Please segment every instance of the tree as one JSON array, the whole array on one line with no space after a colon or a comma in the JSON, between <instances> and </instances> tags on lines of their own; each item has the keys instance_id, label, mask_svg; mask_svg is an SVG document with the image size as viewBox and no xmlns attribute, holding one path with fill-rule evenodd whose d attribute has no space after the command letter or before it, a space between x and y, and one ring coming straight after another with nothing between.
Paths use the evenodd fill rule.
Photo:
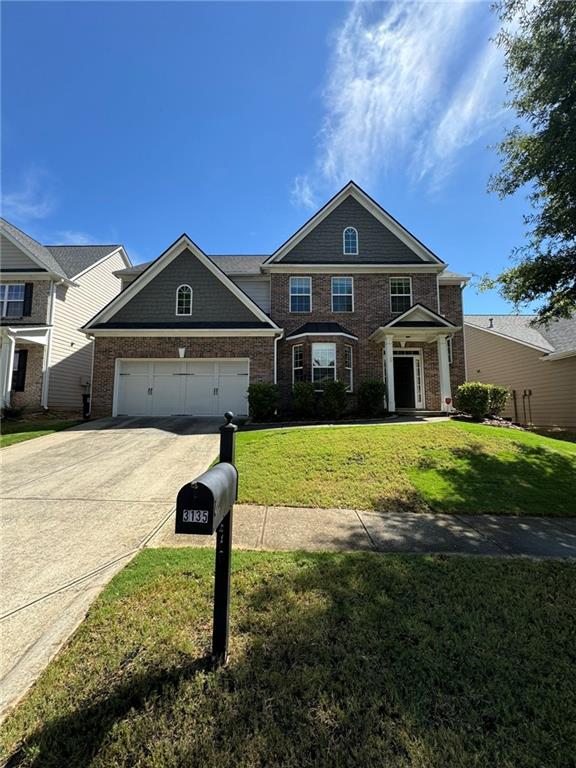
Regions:
<instances>
[{"instance_id":1,"label":"tree","mask_svg":"<svg viewBox=\"0 0 576 768\"><path fill-rule=\"evenodd\" d=\"M495 42L504 50L507 82L510 96L509 103L522 123L508 131L498 148L502 161L501 169L490 181L490 189L503 197L510 195L526 185L530 188L529 197L533 210L525 219L529 229L527 243L516 250L514 265L503 272L490 284L497 284L503 297L513 302L517 307L535 300L542 302L537 319L544 322L561 317L570 317L576 310L576 0L498 0L494 6L503 24Z\"/></svg>"}]
</instances>

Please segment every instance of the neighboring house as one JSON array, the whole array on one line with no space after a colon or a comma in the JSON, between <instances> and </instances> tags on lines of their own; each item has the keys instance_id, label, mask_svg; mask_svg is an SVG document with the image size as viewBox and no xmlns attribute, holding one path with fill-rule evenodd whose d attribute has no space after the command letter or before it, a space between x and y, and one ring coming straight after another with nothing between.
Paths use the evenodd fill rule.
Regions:
<instances>
[{"instance_id":1,"label":"neighboring house","mask_svg":"<svg viewBox=\"0 0 576 768\"><path fill-rule=\"evenodd\" d=\"M569 320L561 319L546 325L531 326L533 315L465 315L465 333L467 364L467 379L507 386L511 393L504 414L518 423L576 428L576 316Z\"/></svg>"},{"instance_id":2,"label":"neighboring house","mask_svg":"<svg viewBox=\"0 0 576 768\"><path fill-rule=\"evenodd\" d=\"M120 285L113 273L132 264L121 245L44 246L5 220L0 218L0 392L2 407L24 407L34 410L45 408L64 410L82 410L82 392L88 391L91 375L93 344L79 328L97 311L119 293Z\"/></svg>"},{"instance_id":3,"label":"neighboring house","mask_svg":"<svg viewBox=\"0 0 576 768\"><path fill-rule=\"evenodd\" d=\"M312 380L320 391L325 382L337 379L347 382L352 402L359 385L368 378L386 381L388 410L450 410L453 389L465 379L461 292L467 278L448 272L445 264L352 181L270 256L208 256L184 234L153 262L118 271L124 291L90 321L83 329L96 340L92 399L94 415L216 415L229 409L238 414L247 414L247 389L250 382L278 382L284 402L289 401L293 381Z\"/></svg>"}]
</instances>

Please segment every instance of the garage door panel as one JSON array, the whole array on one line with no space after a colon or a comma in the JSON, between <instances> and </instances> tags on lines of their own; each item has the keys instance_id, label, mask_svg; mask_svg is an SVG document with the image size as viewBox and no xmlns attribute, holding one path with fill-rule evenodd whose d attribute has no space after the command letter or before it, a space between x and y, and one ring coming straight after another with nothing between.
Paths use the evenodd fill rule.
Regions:
<instances>
[{"instance_id":1,"label":"garage door panel","mask_svg":"<svg viewBox=\"0 0 576 768\"><path fill-rule=\"evenodd\" d=\"M187 375L185 378L186 387L184 412L192 415L205 416L213 415L216 413L215 392L215 379L213 375L197 375Z\"/></svg>"},{"instance_id":2,"label":"garage door panel","mask_svg":"<svg viewBox=\"0 0 576 768\"><path fill-rule=\"evenodd\" d=\"M132 361L128 360L126 361L121 361L121 367L120 369L121 375L128 374L139 375L143 375L147 376L149 372L149 363L145 361Z\"/></svg>"},{"instance_id":3,"label":"garage door panel","mask_svg":"<svg viewBox=\"0 0 576 768\"><path fill-rule=\"evenodd\" d=\"M122 374L119 377L118 405L117 410L119 415L140 416L150 415L151 399L148 393L149 389L148 384L149 380L148 375Z\"/></svg>"},{"instance_id":4,"label":"garage door panel","mask_svg":"<svg viewBox=\"0 0 576 768\"><path fill-rule=\"evenodd\" d=\"M152 416L168 416L185 413L182 403L182 397L181 376L172 374L166 375L154 375L152 389Z\"/></svg>"},{"instance_id":5,"label":"garage door panel","mask_svg":"<svg viewBox=\"0 0 576 768\"><path fill-rule=\"evenodd\" d=\"M230 410L237 415L246 415L248 411L247 396L248 378L244 375L224 375L219 377L218 386L218 393L219 413L223 413Z\"/></svg>"},{"instance_id":6,"label":"garage door panel","mask_svg":"<svg viewBox=\"0 0 576 768\"><path fill-rule=\"evenodd\" d=\"M219 361L218 366L220 375L248 375L248 361L242 360L231 360L229 361Z\"/></svg>"},{"instance_id":7,"label":"garage door panel","mask_svg":"<svg viewBox=\"0 0 576 768\"><path fill-rule=\"evenodd\" d=\"M185 369L183 363L179 361L161 361L152 363L153 375L171 375L183 373Z\"/></svg>"}]
</instances>

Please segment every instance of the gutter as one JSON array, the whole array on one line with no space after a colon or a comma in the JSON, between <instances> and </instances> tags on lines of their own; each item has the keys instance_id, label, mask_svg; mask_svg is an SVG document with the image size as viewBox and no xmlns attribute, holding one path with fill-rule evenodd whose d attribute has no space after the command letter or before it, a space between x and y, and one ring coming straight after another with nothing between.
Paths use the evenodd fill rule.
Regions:
<instances>
[{"instance_id":1,"label":"gutter","mask_svg":"<svg viewBox=\"0 0 576 768\"><path fill-rule=\"evenodd\" d=\"M277 368L277 361L278 357L277 350L278 343L284 336L284 330L282 329L280 334L274 338L274 371L273 382L275 385L278 383Z\"/></svg>"}]
</instances>

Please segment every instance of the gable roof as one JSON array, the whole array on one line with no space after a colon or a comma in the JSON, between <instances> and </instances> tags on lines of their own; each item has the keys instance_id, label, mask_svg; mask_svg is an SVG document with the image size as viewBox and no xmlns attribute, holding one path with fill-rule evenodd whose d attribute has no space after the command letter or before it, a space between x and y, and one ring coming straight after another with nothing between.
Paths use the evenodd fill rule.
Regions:
<instances>
[{"instance_id":1,"label":"gable roof","mask_svg":"<svg viewBox=\"0 0 576 768\"><path fill-rule=\"evenodd\" d=\"M104 259L108 256L122 248L121 244L111 244L109 245L49 245L45 246L55 259L64 273L70 278L74 278ZM129 261L126 255L125 261Z\"/></svg>"},{"instance_id":2,"label":"gable roof","mask_svg":"<svg viewBox=\"0 0 576 768\"><path fill-rule=\"evenodd\" d=\"M309 322L305 323L287 335L285 339L291 339L303 336L314 335L331 335L345 336L354 339L359 338L346 329L338 323L330 322Z\"/></svg>"},{"instance_id":3,"label":"gable roof","mask_svg":"<svg viewBox=\"0 0 576 768\"><path fill-rule=\"evenodd\" d=\"M129 265L130 261L121 244L101 245L43 245L3 218L0 218L0 231L27 255L38 264L41 269L57 276L71 280L121 248L124 261Z\"/></svg>"},{"instance_id":4,"label":"gable roof","mask_svg":"<svg viewBox=\"0 0 576 768\"><path fill-rule=\"evenodd\" d=\"M124 306L158 274L179 255L187 249L238 299L254 314L256 319L270 328L281 330L244 291L235 284L210 257L209 257L184 233L156 259L149 263L145 267L131 283L99 312L82 328L86 332L110 321L116 313ZM115 274L120 274L128 270L121 270Z\"/></svg>"},{"instance_id":5,"label":"gable roof","mask_svg":"<svg viewBox=\"0 0 576 768\"><path fill-rule=\"evenodd\" d=\"M225 274L235 276L252 275L256 275L260 274L260 267L268 257L265 255L216 255L206 254ZM119 270L114 273L117 277L130 276L139 274L152 264L154 260L134 265L125 269Z\"/></svg>"},{"instance_id":6,"label":"gable roof","mask_svg":"<svg viewBox=\"0 0 576 768\"><path fill-rule=\"evenodd\" d=\"M391 320L382 327L388 328L397 327L403 328L444 327L451 330L458 327L445 318L421 303L416 303L404 312Z\"/></svg>"},{"instance_id":7,"label":"gable roof","mask_svg":"<svg viewBox=\"0 0 576 768\"><path fill-rule=\"evenodd\" d=\"M53 274L59 277L68 278L68 277L54 256L47 248L15 226L3 218L0 218L0 231L26 254L44 270Z\"/></svg>"},{"instance_id":8,"label":"gable roof","mask_svg":"<svg viewBox=\"0 0 576 768\"><path fill-rule=\"evenodd\" d=\"M513 340L517 342L540 350L548 354L563 354L576 351L576 316L569 319L560 319L552 322L547 325L539 324L534 326L530 323L535 319L535 315L464 315L464 322L471 327Z\"/></svg>"},{"instance_id":9,"label":"gable roof","mask_svg":"<svg viewBox=\"0 0 576 768\"><path fill-rule=\"evenodd\" d=\"M286 254L317 226L348 197L352 197L367 210L409 248L424 262L441 265L445 263L438 257L353 181L351 180L315 214L304 224L269 257L264 264L268 265L280 262Z\"/></svg>"}]
</instances>

